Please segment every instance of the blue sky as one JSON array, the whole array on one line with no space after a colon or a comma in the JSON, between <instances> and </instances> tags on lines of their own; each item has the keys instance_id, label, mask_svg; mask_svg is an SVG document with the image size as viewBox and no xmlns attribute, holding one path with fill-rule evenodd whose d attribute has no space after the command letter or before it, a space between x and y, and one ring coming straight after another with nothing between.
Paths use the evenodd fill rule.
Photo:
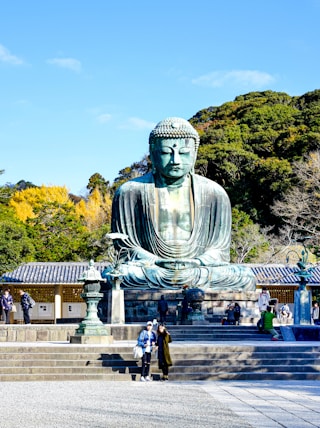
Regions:
<instances>
[{"instance_id":1,"label":"blue sky","mask_svg":"<svg viewBox=\"0 0 320 428\"><path fill-rule=\"evenodd\" d=\"M163 0L159 2L123 0L0 0L0 169L6 170L0 177L0 185L26 180L38 185L65 185L73 193L83 195L90 176L97 172L112 183L121 169L141 159L148 151L148 136L154 125L165 117L176 116L189 119L201 109L231 101L238 95L253 91L272 90L285 92L292 96L320 89L320 65L319 42L320 0L271 0L265 1L243 0Z\"/></svg>"}]
</instances>

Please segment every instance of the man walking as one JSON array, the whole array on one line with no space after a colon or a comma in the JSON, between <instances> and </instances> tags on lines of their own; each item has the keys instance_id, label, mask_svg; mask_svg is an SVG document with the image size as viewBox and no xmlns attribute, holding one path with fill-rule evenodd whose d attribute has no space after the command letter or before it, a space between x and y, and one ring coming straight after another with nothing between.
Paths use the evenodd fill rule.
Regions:
<instances>
[{"instance_id":1,"label":"man walking","mask_svg":"<svg viewBox=\"0 0 320 428\"><path fill-rule=\"evenodd\" d=\"M24 322L26 324L31 324L30 319L29 311L30 307L29 294L21 289L20 288L19 293L21 297L21 307L23 312Z\"/></svg>"}]
</instances>

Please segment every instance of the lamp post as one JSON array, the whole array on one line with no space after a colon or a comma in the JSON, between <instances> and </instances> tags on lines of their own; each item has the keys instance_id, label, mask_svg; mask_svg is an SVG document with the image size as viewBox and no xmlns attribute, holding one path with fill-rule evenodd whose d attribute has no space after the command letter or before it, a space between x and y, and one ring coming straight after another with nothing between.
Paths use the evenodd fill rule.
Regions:
<instances>
[{"instance_id":1,"label":"lamp post","mask_svg":"<svg viewBox=\"0 0 320 428\"><path fill-rule=\"evenodd\" d=\"M311 272L312 268L307 268L308 258L308 251L303 240L302 242L303 248L302 252L300 257L296 251L292 250L287 253L287 264L289 260L289 254L293 252L298 255L299 259L297 263L298 268L299 268L298 272L293 272L299 279L299 289L295 291L294 296L294 323L302 325L311 325L311 291L307 290L306 286L312 274Z\"/></svg>"}]
</instances>

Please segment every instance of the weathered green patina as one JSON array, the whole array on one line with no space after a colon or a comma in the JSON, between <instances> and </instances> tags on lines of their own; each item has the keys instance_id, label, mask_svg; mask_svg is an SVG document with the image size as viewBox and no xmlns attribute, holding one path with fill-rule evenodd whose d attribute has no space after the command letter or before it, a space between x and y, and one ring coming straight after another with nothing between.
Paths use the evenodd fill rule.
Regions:
<instances>
[{"instance_id":1,"label":"weathered green patina","mask_svg":"<svg viewBox=\"0 0 320 428\"><path fill-rule=\"evenodd\" d=\"M119 251L125 247L128 256L120 267L123 277L123 285L128 287L149 288L180 288L184 285L203 288L243 290L255 290L255 279L251 270L243 266L230 264L231 210L229 198L223 188L218 183L193 173L199 142L199 135L189 122L180 118L169 118L160 122L151 133L149 138L152 172L126 183L119 188L113 200L112 217L112 232L125 234L128 238L114 240L115 248Z\"/></svg>"}]
</instances>

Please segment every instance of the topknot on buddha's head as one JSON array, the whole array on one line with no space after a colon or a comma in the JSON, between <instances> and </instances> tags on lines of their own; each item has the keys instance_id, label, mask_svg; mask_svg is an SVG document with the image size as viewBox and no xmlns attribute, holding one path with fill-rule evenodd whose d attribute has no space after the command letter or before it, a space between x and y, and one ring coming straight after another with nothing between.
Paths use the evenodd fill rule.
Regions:
<instances>
[{"instance_id":1,"label":"topknot on buddha's head","mask_svg":"<svg viewBox=\"0 0 320 428\"><path fill-rule=\"evenodd\" d=\"M200 142L200 138L198 133L188 121L182 118L172 117L163 120L157 124L150 134L149 139L149 143L151 147L155 143L156 139L163 138L167 139L182 138L192 138L195 142L195 149L197 150Z\"/></svg>"}]
</instances>

